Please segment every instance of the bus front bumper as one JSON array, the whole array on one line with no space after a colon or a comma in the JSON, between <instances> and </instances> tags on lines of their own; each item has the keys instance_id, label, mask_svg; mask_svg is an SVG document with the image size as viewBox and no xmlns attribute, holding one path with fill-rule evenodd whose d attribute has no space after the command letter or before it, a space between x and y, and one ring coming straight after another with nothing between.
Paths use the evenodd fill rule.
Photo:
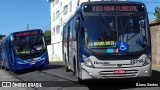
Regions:
<instances>
[{"instance_id":1,"label":"bus front bumper","mask_svg":"<svg viewBox=\"0 0 160 90\"><path fill-rule=\"evenodd\" d=\"M43 66L49 64L48 58L43 59L45 60L34 61L25 63L17 62L16 65L16 70L20 70L30 68L39 66Z\"/></svg>"},{"instance_id":2,"label":"bus front bumper","mask_svg":"<svg viewBox=\"0 0 160 90\"><path fill-rule=\"evenodd\" d=\"M150 77L152 74L151 63L147 64L149 65L139 67L135 67L121 68L104 68L106 67L100 68L91 68L84 65L82 67L82 71L80 76L82 80L93 79L103 79L107 78L105 79L110 78L128 78L143 77ZM113 71L117 71L115 70L122 70L126 72L124 73L120 73L118 74Z\"/></svg>"}]
</instances>

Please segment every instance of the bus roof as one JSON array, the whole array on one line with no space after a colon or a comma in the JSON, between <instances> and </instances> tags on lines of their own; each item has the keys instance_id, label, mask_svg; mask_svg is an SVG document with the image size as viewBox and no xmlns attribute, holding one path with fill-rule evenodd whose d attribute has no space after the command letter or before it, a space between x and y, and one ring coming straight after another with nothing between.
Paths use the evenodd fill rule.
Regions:
<instances>
[{"instance_id":1,"label":"bus roof","mask_svg":"<svg viewBox=\"0 0 160 90\"><path fill-rule=\"evenodd\" d=\"M75 14L81 10L82 10L83 5L86 4L140 4L144 6L146 5L142 2L128 1L93 1L91 2L84 2L80 4L80 5L74 13L74 14L71 15L71 16L66 23L63 24L63 27L72 19Z\"/></svg>"},{"instance_id":2,"label":"bus roof","mask_svg":"<svg viewBox=\"0 0 160 90\"><path fill-rule=\"evenodd\" d=\"M29 29L31 30L27 30L19 31L11 33L11 34L23 32L31 31L38 30L43 31L40 29Z\"/></svg>"},{"instance_id":3,"label":"bus roof","mask_svg":"<svg viewBox=\"0 0 160 90\"><path fill-rule=\"evenodd\" d=\"M1 41L2 42L7 40L10 39L11 36L17 33L29 32L39 30L41 34L42 32L42 30L40 29L31 29L29 30L19 31L10 33L10 34L4 37L3 38Z\"/></svg>"}]
</instances>

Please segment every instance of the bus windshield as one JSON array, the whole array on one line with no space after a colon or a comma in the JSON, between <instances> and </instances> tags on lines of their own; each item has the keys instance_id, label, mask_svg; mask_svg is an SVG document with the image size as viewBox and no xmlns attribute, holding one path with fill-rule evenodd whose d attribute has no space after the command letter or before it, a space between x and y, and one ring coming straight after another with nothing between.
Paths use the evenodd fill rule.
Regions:
<instances>
[{"instance_id":1,"label":"bus windshield","mask_svg":"<svg viewBox=\"0 0 160 90\"><path fill-rule=\"evenodd\" d=\"M147 40L148 40L147 21L146 14L142 13L131 13L117 14L112 15L112 14L105 15L98 13L100 14L95 14L85 15L84 18L84 29L85 35L84 37L85 47L90 50L94 52L101 53L119 53L134 52L138 52L144 49L148 44ZM125 43L124 47L121 47L122 43L124 44ZM126 48L126 50L123 50L123 48Z\"/></svg>"},{"instance_id":2,"label":"bus windshield","mask_svg":"<svg viewBox=\"0 0 160 90\"><path fill-rule=\"evenodd\" d=\"M13 40L13 45L16 56L19 57L23 58L34 57L42 53L46 48L44 38L41 34L37 34L35 35L31 35L19 37L16 37L14 41Z\"/></svg>"}]
</instances>

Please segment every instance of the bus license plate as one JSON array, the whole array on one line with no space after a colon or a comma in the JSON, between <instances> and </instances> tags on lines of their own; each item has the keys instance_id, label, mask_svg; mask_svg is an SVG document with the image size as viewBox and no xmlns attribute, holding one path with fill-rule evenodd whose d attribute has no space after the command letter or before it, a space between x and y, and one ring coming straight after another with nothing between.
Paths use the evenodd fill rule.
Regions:
<instances>
[{"instance_id":1,"label":"bus license plate","mask_svg":"<svg viewBox=\"0 0 160 90\"><path fill-rule=\"evenodd\" d=\"M125 74L126 72L126 70L114 70L114 74Z\"/></svg>"}]
</instances>

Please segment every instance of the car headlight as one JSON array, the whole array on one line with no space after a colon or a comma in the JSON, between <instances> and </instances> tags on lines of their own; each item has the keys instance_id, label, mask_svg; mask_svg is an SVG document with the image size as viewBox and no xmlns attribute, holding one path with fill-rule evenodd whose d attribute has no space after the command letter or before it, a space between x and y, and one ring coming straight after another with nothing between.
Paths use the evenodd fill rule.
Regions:
<instances>
[{"instance_id":1,"label":"car headlight","mask_svg":"<svg viewBox=\"0 0 160 90\"><path fill-rule=\"evenodd\" d=\"M146 58L143 65L144 66L148 65L151 61L151 57L146 57Z\"/></svg>"},{"instance_id":2,"label":"car headlight","mask_svg":"<svg viewBox=\"0 0 160 90\"><path fill-rule=\"evenodd\" d=\"M82 55L83 61L84 59L84 64L88 67L93 68L94 67L90 59L88 58L84 55Z\"/></svg>"}]
</instances>

